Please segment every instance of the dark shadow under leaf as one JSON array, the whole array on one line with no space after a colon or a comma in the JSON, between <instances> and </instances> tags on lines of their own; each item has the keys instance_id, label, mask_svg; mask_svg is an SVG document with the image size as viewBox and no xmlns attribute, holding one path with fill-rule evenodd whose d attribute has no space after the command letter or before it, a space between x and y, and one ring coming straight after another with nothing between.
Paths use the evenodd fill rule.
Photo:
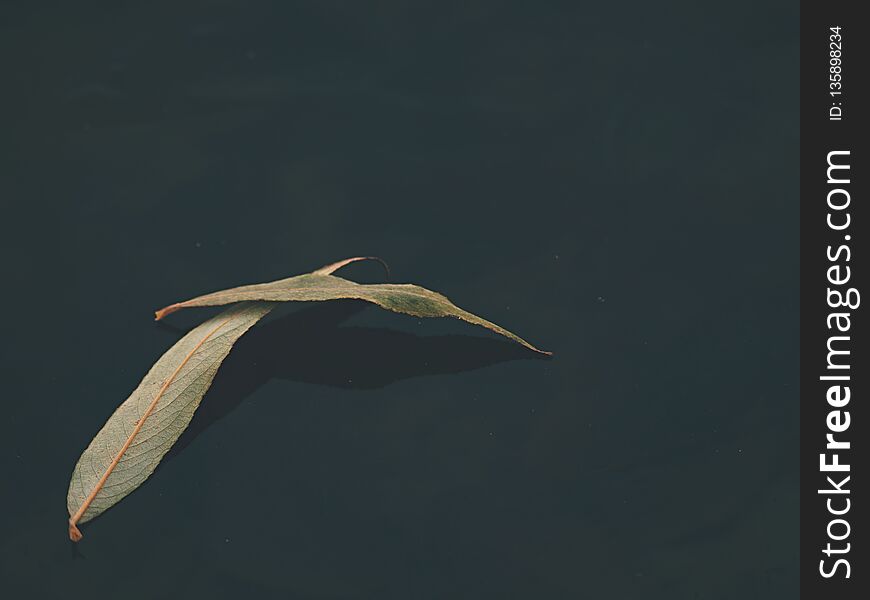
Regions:
<instances>
[{"instance_id":1,"label":"dark shadow under leaf","mask_svg":"<svg viewBox=\"0 0 870 600\"><path fill-rule=\"evenodd\" d=\"M277 379L361 390L380 388L400 380L417 377L453 374L518 359L547 360L544 356L532 353L520 346L502 340L464 335L423 336L382 328L342 326L343 322L369 305L360 301L334 301L327 303L318 303L254 328L236 344L234 350L225 361L190 425L164 459L164 464L182 452L199 435L215 422L232 412L266 382Z\"/></svg>"}]
</instances>

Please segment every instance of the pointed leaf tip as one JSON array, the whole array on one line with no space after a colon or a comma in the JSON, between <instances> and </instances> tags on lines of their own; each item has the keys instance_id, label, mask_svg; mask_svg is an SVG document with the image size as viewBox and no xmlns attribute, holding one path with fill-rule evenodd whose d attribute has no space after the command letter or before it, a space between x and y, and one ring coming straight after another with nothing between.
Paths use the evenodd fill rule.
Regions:
<instances>
[{"instance_id":1,"label":"pointed leaf tip","mask_svg":"<svg viewBox=\"0 0 870 600\"><path fill-rule=\"evenodd\" d=\"M314 271L313 274L320 275L330 275L341 268L352 263L367 260L371 260L379 262L385 270L387 278L388 280L390 277L390 271L389 267L385 261L378 257L372 256L361 256L346 259L333 263L329 264Z\"/></svg>"}]
</instances>

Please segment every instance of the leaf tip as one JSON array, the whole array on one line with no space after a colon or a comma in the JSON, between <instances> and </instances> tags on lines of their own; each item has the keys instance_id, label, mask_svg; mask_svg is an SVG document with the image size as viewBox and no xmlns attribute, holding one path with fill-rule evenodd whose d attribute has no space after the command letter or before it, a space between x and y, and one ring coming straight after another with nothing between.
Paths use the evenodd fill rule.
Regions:
<instances>
[{"instance_id":1,"label":"leaf tip","mask_svg":"<svg viewBox=\"0 0 870 600\"><path fill-rule=\"evenodd\" d=\"M82 534L74 522L70 519L69 526L69 537L72 542L78 542L83 538Z\"/></svg>"},{"instance_id":2,"label":"leaf tip","mask_svg":"<svg viewBox=\"0 0 870 600\"><path fill-rule=\"evenodd\" d=\"M553 352L540 349L527 342L523 341L519 343L535 353L541 355L545 357L549 357L553 356Z\"/></svg>"},{"instance_id":3,"label":"leaf tip","mask_svg":"<svg viewBox=\"0 0 870 600\"><path fill-rule=\"evenodd\" d=\"M391 275L389 267L383 259L375 256L359 256L356 257L345 259L325 266L314 271L313 274L322 275L330 275L339 269L349 264L361 261L368 260L379 262L386 272L387 279L389 279Z\"/></svg>"}]
</instances>

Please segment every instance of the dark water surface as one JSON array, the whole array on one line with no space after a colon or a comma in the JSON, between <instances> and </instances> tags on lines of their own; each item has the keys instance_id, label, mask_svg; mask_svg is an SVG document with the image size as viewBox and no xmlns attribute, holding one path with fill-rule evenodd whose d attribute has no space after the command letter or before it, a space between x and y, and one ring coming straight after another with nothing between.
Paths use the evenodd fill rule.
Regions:
<instances>
[{"instance_id":1,"label":"dark water surface","mask_svg":"<svg viewBox=\"0 0 870 600\"><path fill-rule=\"evenodd\" d=\"M4 4L0 10L3 305L0 581L5 598L659 598L668 600L797 597L798 286L798 7L796 2L528 3L199 2ZM165 349L213 310L173 315L163 327L151 322L152 309L205 291L296 274L357 254L375 254L389 261L396 280L424 284L556 354L546 361L461 322L421 321L347 303L288 309L241 339L178 448L142 488L84 529L85 539L73 550L67 538L65 500L71 469L87 443ZM381 280L377 266L353 265L346 276L362 281Z\"/></svg>"}]
</instances>

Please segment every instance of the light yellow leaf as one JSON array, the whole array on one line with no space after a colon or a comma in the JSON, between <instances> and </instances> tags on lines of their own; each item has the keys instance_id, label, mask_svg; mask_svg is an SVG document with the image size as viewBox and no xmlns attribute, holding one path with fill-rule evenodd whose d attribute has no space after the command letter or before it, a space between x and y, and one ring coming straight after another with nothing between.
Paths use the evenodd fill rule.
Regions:
<instances>
[{"instance_id":1,"label":"light yellow leaf","mask_svg":"<svg viewBox=\"0 0 870 600\"><path fill-rule=\"evenodd\" d=\"M73 472L68 493L69 529L70 537L74 542L82 538L76 523L83 523L102 513L140 486L153 472L162 458L186 428L221 364L239 338L274 307L272 303L256 302L234 306L190 331L160 358L129 397L118 407L81 456Z\"/></svg>"}]
</instances>

